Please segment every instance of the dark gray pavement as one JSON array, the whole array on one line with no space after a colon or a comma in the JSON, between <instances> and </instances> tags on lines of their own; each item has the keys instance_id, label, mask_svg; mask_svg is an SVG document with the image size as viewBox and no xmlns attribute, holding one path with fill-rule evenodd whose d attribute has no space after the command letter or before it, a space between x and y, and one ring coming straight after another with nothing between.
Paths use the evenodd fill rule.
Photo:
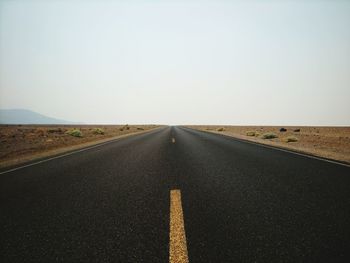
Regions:
<instances>
[{"instance_id":1,"label":"dark gray pavement","mask_svg":"<svg viewBox=\"0 0 350 263\"><path fill-rule=\"evenodd\" d=\"M251 144L223 136L177 127L166 128L127 138L95 148L0 175L0 262L168 262L169 238L169 189L181 189L188 250L190 262L350 262L350 168L348 167ZM176 143L170 141L174 136Z\"/></svg>"}]
</instances>

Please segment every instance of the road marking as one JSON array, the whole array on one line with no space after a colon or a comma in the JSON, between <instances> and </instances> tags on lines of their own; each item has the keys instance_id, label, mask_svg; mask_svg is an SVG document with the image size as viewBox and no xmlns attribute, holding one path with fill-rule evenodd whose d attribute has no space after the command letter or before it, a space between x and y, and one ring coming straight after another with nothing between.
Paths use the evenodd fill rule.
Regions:
<instances>
[{"instance_id":1,"label":"road marking","mask_svg":"<svg viewBox=\"0 0 350 263\"><path fill-rule=\"evenodd\" d=\"M170 224L169 257L169 263L189 263L186 239L183 214L181 199L181 194L180 190L170 190Z\"/></svg>"},{"instance_id":2,"label":"road marking","mask_svg":"<svg viewBox=\"0 0 350 263\"><path fill-rule=\"evenodd\" d=\"M176 142L174 137L173 139L172 137L172 143L175 143Z\"/></svg>"}]
</instances>

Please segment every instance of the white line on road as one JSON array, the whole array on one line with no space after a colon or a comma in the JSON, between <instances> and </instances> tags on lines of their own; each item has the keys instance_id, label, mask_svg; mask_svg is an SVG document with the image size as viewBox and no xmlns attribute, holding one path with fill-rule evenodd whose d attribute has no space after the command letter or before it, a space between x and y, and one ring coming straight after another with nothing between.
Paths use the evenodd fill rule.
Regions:
<instances>
[{"instance_id":1,"label":"white line on road","mask_svg":"<svg viewBox=\"0 0 350 263\"><path fill-rule=\"evenodd\" d=\"M184 224L183 212L182 207L181 198L181 194L180 190L171 190L170 193L170 237L169 244L169 263L189 263L188 256L187 245Z\"/></svg>"}]
</instances>

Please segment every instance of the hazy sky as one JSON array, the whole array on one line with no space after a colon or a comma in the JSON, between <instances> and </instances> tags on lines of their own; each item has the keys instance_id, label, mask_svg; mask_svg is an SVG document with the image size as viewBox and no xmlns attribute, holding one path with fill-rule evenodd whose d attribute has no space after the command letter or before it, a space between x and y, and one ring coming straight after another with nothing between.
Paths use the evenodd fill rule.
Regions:
<instances>
[{"instance_id":1,"label":"hazy sky","mask_svg":"<svg viewBox=\"0 0 350 263\"><path fill-rule=\"evenodd\" d=\"M213 1L64 1L60 0L34 1L0 0L0 108L21 108L30 109L52 117L89 123L130 123L205 124L350 125L350 1L318 1L314 0L296 1Z\"/></svg>"}]
</instances>

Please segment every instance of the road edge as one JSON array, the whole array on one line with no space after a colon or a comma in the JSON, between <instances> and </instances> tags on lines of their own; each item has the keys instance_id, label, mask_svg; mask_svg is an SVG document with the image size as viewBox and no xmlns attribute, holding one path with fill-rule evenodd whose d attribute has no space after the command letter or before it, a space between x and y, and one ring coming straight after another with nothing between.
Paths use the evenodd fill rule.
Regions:
<instances>
[{"instance_id":1,"label":"road edge","mask_svg":"<svg viewBox=\"0 0 350 263\"><path fill-rule=\"evenodd\" d=\"M238 141L252 144L267 148L273 149L298 155L306 157L323 161L335 164L341 165L346 167L350 167L350 163L343 161L338 160L324 157L312 154L307 152L294 150L295 149L290 149L275 145L270 145L241 138L236 137L232 135L223 134L210 131L203 130L191 128L186 126L179 126L188 129L205 133L207 133L221 136Z\"/></svg>"},{"instance_id":2,"label":"road edge","mask_svg":"<svg viewBox=\"0 0 350 263\"><path fill-rule=\"evenodd\" d=\"M167 126L160 126L162 127L153 128L145 131L135 132L130 133L103 139L99 140L71 146L56 149L45 152L35 155L31 157L25 157L14 160L9 161L4 163L5 164L0 164L0 175L3 174L37 164L66 156L98 147L111 143L133 136L140 135L165 128Z\"/></svg>"}]
</instances>

